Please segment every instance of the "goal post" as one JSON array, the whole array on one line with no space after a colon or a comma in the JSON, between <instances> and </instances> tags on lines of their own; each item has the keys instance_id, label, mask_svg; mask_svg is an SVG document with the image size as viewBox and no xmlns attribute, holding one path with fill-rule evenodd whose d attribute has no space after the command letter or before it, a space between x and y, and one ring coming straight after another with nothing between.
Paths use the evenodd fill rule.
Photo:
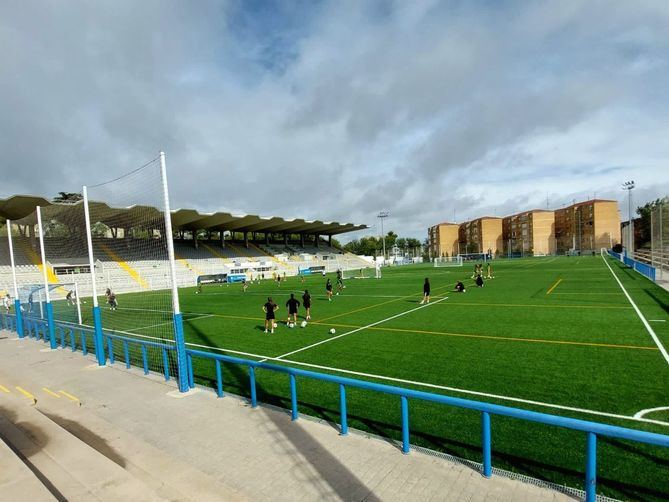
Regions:
<instances>
[{"instance_id":1,"label":"goal post","mask_svg":"<svg viewBox=\"0 0 669 502\"><path fill-rule=\"evenodd\" d=\"M433 264L435 268L448 267L458 267L463 266L463 260L461 256L457 255L458 256L442 257L438 257L434 258Z\"/></svg>"},{"instance_id":2,"label":"goal post","mask_svg":"<svg viewBox=\"0 0 669 502\"><path fill-rule=\"evenodd\" d=\"M362 267L358 268L354 268L342 270L342 279L359 279L376 278L380 278L380 275L374 267Z\"/></svg>"},{"instance_id":3,"label":"goal post","mask_svg":"<svg viewBox=\"0 0 669 502\"><path fill-rule=\"evenodd\" d=\"M78 293L79 289L77 283L51 283L46 286L42 284L24 284L18 288L18 295L19 311L27 317L38 317L43 319L47 312L46 301L48 297L54 321L83 326L81 305L82 301Z\"/></svg>"}]
</instances>

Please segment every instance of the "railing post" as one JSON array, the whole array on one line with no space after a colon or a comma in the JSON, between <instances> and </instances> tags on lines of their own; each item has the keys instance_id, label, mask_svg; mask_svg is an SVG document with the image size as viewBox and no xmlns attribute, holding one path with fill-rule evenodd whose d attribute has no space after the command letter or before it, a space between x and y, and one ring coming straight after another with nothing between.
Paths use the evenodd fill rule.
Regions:
<instances>
[{"instance_id":1,"label":"railing post","mask_svg":"<svg viewBox=\"0 0 669 502\"><path fill-rule=\"evenodd\" d=\"M125 364L127 369L130 369L130 364L129 351L128 342L127 340L123 340L123 344L124 354Z\"/></svg>"},{"instance_id":2,"label":"railing post","mask_svg":"<svg viewBox=\"0 0 669 502\"><path fill-rule=\"evenodd\" d=\"M88 351L86 337L86 333L83 329L78 333L80 333L82 348L82 353L85 357L88 353Z\"/></svg>"},{"instance_id":3,"label":"railing post","mask_svg":"<svg viewBox=\"0 0 669 502\"><path fill-rule=\"evenodd\" d=\"M223 390L223 386L221 366L220 360L216 359L215 360L216 375L217 383L217 394L219 398L220 398L224 397Z\"/></svg>"},{"instance_id":4,"label":"railing post","mask_svg":"<svg viewBox=\"0 0 669 502\"><path fill-rule=\"evenodd\" d=\"M409 454L410 450L409 435L409 421L408 400L406 396L401 396L401 405L402 427L402 452L405 454Z\"/></svg>"},{"instance_id":5,"label":"railing post","mask_svg":"<svg viewBox=\"0 0 669 502\"><path fill-rule=\"evenodd\" d=\"M148 363L147 350L146 346L143 343L141 346L142 355L143 369L145 375L149 373Z\"/></svg>"},{"instance_id":6,"label":"railing post","mask_svg":"<svg viewBox=\"0 0 669 502\"><path fill-rule=\"evenodd\" d=\"M253 366L249 366L250 394L251 392L251 402L252 408L256 408L257 406L256 384L255 377L255 370Z\"/></svg>"},{"instance_id":7,"label":"railing post","mask_svg":"<svg viewBox=\"0 0 669 502\"><path fill-rule=\"evenodd\" d=\"M167 349L164 347L162 347L162 352L164 371L164 376L166 381L169 381L170 377L169 364L167 353Z\"/></svg>"},{"instance_id":8,"label":"railing post","mask_svg":"<svg viewBox=\"0 0 669 502\"><path fill-rule=\"evenodd\" d=\"M482 446L483 460L482 464L483 468L483 475L488 478L492 475L491 446L491 425L490 414L487 412L482 412L481 416L482 426Z\"/></svg>"},{"instance_id":9,"label":"railing post","mask_svg":"<svg viewBox=\"0 0 669 502\"><path fill-rule=\"evenodd\" d=\"M23 328L23 314L21 311L21 305L19 299L15 299L14 303L16 318L16 328L17 334L19 338L23 338L25 336Z\"/></svg>"},{"instance_id":10,"label":"railing post","mask_svg":"<svg viewBox=\"0 0 669 502\"><path fill-rule=\"evenodd\" d=\"M296 378L294 374L290 374L290 383L291 405L291 420L294 421L298 419L297 393L296 384Z\"/></svg>"},{"instance_id":11,"label":"railing post","mask_svg":"<svg viewBox=\"0 0 669 502\"><path fill-rule=\"evenodd\" d=\"M111 337L107 337L108 345L108 355L110 364L114 364L115 362L115 358L113 346L113 341Z\"/></svg>"},{"instance_id":12,"label":"railing post","mask_svg":"<svg viewBox=\"0 0 669 502\"><path fill-rule=\"evenodd\" d=\"M188 386L190 389L194 388L194 382L193 363L192 356L189 354L186 355L187 367L188 376L187 380Z\"/></svg>"},{"instance_id":13,"label":"railing post","mask_svg":"<svg viewBox=\"0 0 669 502\"><path fill-rule=\"evenodd\" d=\"M340 422L341 424L340 435L344 436L348 434L347 413L346 390L344 384L339 384L340 402Z\"/></svg>"},{"instance_id":14,"label":"railing post","mask_svg":"<svg viewBox=\"0 0 669 502\"><path fill-rule=\"evenodd\" d=\"M596 502L596 472L597 468L596 463L596 447L597 437L595 433L587 432L586 441L586 479L585 486L586 502Z\"/></svg>"}]
</instances>

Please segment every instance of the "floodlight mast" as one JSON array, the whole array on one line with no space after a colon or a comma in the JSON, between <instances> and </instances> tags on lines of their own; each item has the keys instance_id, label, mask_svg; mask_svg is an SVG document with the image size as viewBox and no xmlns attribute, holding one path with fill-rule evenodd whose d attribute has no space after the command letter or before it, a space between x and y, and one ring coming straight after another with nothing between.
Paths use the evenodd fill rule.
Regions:
<instances>
[{"instance_id":1,"label":"floodlight mast","mask_svg":"<svg viewBox=\"0 0 669 502\"><path fill-rule=\"evenodd\" d=\"M628 247L627 251L630 258L634 253L634 234L633 229L632 206L632 197L631 192L635 187L635 182L632 180L623 183L620 187L624 190L627 190L628 194Z\"/></svg>"},{"instance_id":2,"label":"floodlight mast","mask_svg":"<svg viewBox=\"0 0 669 502\"><path fill-rule=\"evenodd\" d=\"M386 257L385 234L383 228L383 220L389 216L389 212L387 211L380 211L378 215L377 214L377 218L379 218L381 222L381 228L383 247L383 255L384 263L385 265Z\"/></svg>"}]
</instances>

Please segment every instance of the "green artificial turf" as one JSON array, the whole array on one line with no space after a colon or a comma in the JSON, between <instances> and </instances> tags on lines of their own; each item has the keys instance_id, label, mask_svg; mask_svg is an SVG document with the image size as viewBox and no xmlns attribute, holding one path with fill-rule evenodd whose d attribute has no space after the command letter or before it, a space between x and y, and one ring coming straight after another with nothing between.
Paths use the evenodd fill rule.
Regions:
<instances>
[{"instance_id":1,"label":"green artificial turf","mask_svg":"<svg viewBox=\"0 0 669 502\"><path fill-rule=\"evenodd\" d=\"M592 411L629 417L644 409L669 406L669 366L606 265L610 265L665 346L669 347L669 310L669 293L611 258L589 257L552 257L493 261L494 279L486 281L483 288L473 287L472 264L448 269L419 265L383 269L383 279L349 279L340 295L327 302L322 276L290 277L279 287L271 281L253 285L243 294L241 285L205 285L200 295L192 288L180 289L185 338L190 347L254 359L275 358L294 351L299 351L275 362L382 383L667 434L669 430L669 410L645 415L668 425L652 424L598 415ZM583 488L585 434L503 417L492 416L493 465L557 483ZM601 437L598 444L598 493L625 499L657 500L669 497L669 450ZM475 412L410 400L411 442L480 462L480 415ZM121 294L117 311L102 310L105 330L142 334L148 340L172 339L171 302L168 292ZM401 436L399 398L349 388L348 397L349 426L396 439ZM337 385L298 378L299 412L339 422ZM256 371L259 401L290 407L288 376L261 369ZM299 298L306 287L313 294L312 320L306 328L287 328L285 303L291 291ZM248 372L244 367L224 364L224 391L248 396ZM262 305L270 294L281 307L277 314L279 325L274 334L264 333ZM195 383L216 388L214 362L194 359ZM424 277L430 277L433 296L430 305L419 309ZM150 368L162 372L161 350L149 349ZM72 309L57 303L55 317L72 321ZM465 294L452 292L457 279L468 285ZM332 327L340 337L305 350L300 349L332 337ZM116 360L123 361L123 345L114 343ZM141 366L141 354L131 347L132 363ZM89 305L84 305L84 324L91 324ZM554 405L584 410L565 410Z\"/></svg>"}]
</instances>

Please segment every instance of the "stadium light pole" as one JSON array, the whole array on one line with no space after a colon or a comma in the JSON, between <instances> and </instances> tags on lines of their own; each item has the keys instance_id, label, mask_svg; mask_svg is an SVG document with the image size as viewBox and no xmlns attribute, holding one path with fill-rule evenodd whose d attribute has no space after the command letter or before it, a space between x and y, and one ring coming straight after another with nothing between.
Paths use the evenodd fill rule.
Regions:
<instances>
[{"instance_id":1,"label":"stadium light pole","mask_svg":"<svg viewBox=\"0 0 669 502\"><path fill-rule=\"evenodd\" d=\"M383 247L383 253L384 263L385 265L386 257L385 234L384 232L383 225L383 220L389 216L389 212L387 211L380 211L378 215L377 214L377 218L379 218L381 222L381 228Z\"/></svg>"},{"instance_id":2,"label":"stadium light pole","mask_svg":"<svg viewBox=\"0 0 669 502\"><path fill-rule=\"evenodd\" d=\"M621 185L622 190L627 190L628 194L628 255L632 257L634 250L634 235L633 230L632 207L632 197L631 192L635 187L635 182L632 180L625 182Z\"/></svg>"}]
</instances>

